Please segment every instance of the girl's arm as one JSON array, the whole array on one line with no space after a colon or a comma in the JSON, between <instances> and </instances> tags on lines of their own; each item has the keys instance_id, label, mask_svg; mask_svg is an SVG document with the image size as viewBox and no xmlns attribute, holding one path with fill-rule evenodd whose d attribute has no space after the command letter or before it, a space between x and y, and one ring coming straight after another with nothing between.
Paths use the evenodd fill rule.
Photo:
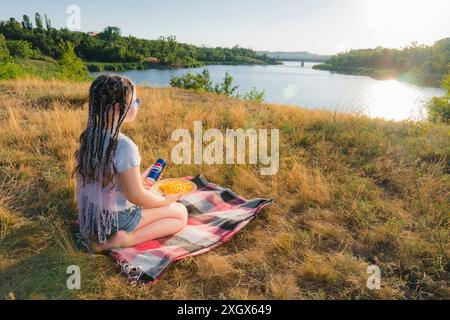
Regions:
<instances>
[{"instance_id":1,"label":"girl's arm","mask_svg":"<svg viewBox=\"0 0 450 320\"><path fill-rule=\"evenodd\" d=\"M118 174L121 187L122 191L126 197L128 201L136 205L140 206L144 208L153 208L166 206L178 200L182 195L166 196L162 196L155 192L150 190L145 190L143 182L143 177L140 173L139 167L133 167L125 171Z\"/></svg>"}]
</instances>

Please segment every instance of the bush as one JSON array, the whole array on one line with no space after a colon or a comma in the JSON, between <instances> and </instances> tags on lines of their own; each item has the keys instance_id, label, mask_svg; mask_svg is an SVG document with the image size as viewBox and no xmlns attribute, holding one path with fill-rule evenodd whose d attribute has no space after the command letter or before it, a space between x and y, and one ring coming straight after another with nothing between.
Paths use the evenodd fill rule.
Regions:
<instances>
[{"instance_id":1,"label":"bush","mask_svg":"<svg viewBox=\"0 0 450 320\"><path fill-rule=\"evenodd\" d=\"M103 64L93 63L87 63L86 66L88 70L88 71L93 72L104 72L104 66Z\"/></svg>"},{"instance_id":2,"label":"bush","mask_svg":"<svg viewBox=\"0 0 450 320\"><path fill-rule=\"evenodd\" d=\"M189 73L183 76L179 77L173 77L170 82L171 86L174 87L191 90L203 91L211 93L222 94L227 96L231 96L237 90L238 86L233 86L233 79L227 72L222 82L218 83L213 86L208 69L204 69L201 73L195 74Z\"/></svg>"},{"instance_id":3,"label":"bush","mask_svg":"<svg viewBox=\"0 0 450 320\"><path fill-rule=\"evenodd\" d=\"M243 98L246 100L253 101L260 103L264 102L265 92L266 91L258 91L254 86L250 91L245 94Z\"/></svg>"},{"instance_id":4,"label":"bush","mask_svg":"<svg viewBox=\"0 0 450 320\"><path fill-rule=\"evenodd\" d=\"M221 83L213 84L208 70L204 69L201 73L195 74L189 73L183 76L171 78L170 83L172 87L206 92L220 94L228 96L233 96L236 98L241 98L240 93L234 94L238 87L233 85L233 78L227 71L224 78ZM242 98L246 100L254 101L260 103L264 101L265 91L259 91L253 87L251 91L245 94Z\"/></svg>"},{"instance_id":5,"label":"bush","mask_svg":"<svg viewBox=\"0 0 450 320\"><path fill-rule=\"evenodd\" d=\"M89 62L85 64L85 65L89 72L103 72L108 71L117 72L131 70L142 70L145 68L144 67L143 63L139 62L125 63L109 63L93 62Z\"/></svg>"},{"instance_id":6,"label":"bush","mask_svg":"<svg viewBox=\"0 0 450 320\"><path fill-rule=\"evenodd\" d=\"M449 98L450 97L447 96L443 97L434 97L431 101L427 106L428 116L429 120L433 122L443 122L450 123L450 105Z\"/></svg>"},{"instance_id":7,"label":"bush","mask_svg":"<svg viewBox=\"0 0 450 320\"><path fill-rule=\"evenodd\" d=\"M190 90L194 90L226 95L227 96L232 96L235 91L237 90L238 86L233 86L233 79L229 73L227 72L222 82L218 83L213 86L208 69L204 69L201 73L195 74L189 73L183 76L179 77L173 77L170 82L171 86L174 87Z\"/></svg>"},{"instance_id":8,"label":"bush","mask_svg":"<svg viewBox=\"0 0 450 320\"><path fill-rule=\"evenodd\" d=\"M14 62L12 58L10 58L6 61L0 62L0 79L8 80L9 79L15 79L23 74L24 72L20 66L20 65Z\"/></svg>"},{"instance_id":9,"label":"bush","mask_svg":"<svg viewBox=\"0 0 450 320\"><path fill-rule=\"evenodd\" d=\"M15 63L13 59L11 58L5 37L0 33L0 79L14 79L21 75L23 71L19 65Z\"/></svg>"},{"instance_id":10,"label":"bush","mask_svg":"<svg viewBox=\"0 0 450 320\"><path fill-rule=\"evenodd\" d=\"M35 51L32 49L32 45L30 42L22 40L6 40L6 45L9 51L10 55L20 58L29 58L36 55Z\"/></svg>"},{"instance_id":11,"label":"bush","mask_svg":"<svg viewBox=\"0 0 450 320\"><path fill-rule=\"evenodd\" d=\"M191 90L203 91L212 93L214 91L210 77L209 71L205 68L201 73L195 74L189 73L183 76L170 78L170 85L173 87Z\"/></svg>"},{"instance_id":12,"label":"bush","mask_svg":"<svg viewBox=\"0 0 450 320\"><path fill-rule=\"evenodd\" d=\"M74 51L74 45L69 42L65 42L60 45L61 51L61 58L59 62L61 69L59 77L65 80L86 80L88 77L88 71L84 64L82 60L77 57Z\"/></svg>"},{"instance_id":13,"label":"bush","mask_svg":"<svg viewBox=\"0 0 450 320\"><path fill-rule=\"evenodd\" d=\"M233 86L233 79L231 75L230 76L228 72L226 72L225 76L222 82L223 83L217 84L215 85L214 92L218 94L222 94L228 96L232 96L234 92L238 89L238 86Z\"/></svg>"},{"instance_id":14,"label":"bush","mask_svg":"<svg viewBox=\"0 0 450 320\"><path fill-rule=\"evenodd\" d=\"M10 56L9 53L9 51L6 45L6 41L4 36L1 33L0 35L0 63L8 61Z\"/></svg>"},{"instance_id":15,"label":"bush","mask_svg":"<svg viewBox=\"0 0 450 320\"><path fill-rule=\"evenodd\" d=\"M104 64L104 70L107 71L115 71L113 72L119 71L119 69L116 64L110 63L112 64Z\"/></svg>"},{"instance_id":16,"label":"bush","mask_svg":"<svg viewBox=\"0 0 450 320\"><path fill-rule=\"evenodd\" d=\"M427 104L428 117L430 121L435 122L441 122L450 123L450 71L442 80L441 84L443 88L447 90L447 94L443 97L434 97L431 102ZM450 70L450 64L449 67Z\"/></svg>"}]
</instances>

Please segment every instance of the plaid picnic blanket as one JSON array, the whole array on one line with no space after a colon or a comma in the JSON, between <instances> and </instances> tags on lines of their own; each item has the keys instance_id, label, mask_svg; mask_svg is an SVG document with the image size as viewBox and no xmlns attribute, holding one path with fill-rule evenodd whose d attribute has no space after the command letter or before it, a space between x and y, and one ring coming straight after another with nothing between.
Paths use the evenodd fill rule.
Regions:
<instances>
[{"instance_id":1,"label":"plaid picnic blanket","mask_svg":"<svg viewBox=\"0 0 450 320\"><path fill-rule=\"evenodd\" d=\"M271 203L273 199L259 199L247 200L239 196L232 191L209 182L203 176L185 177L197 185L197 190L178 200L187 207L189 215L188 222L185 228L174 235L146 242L129 248L112 250L111 255L121 267L121 271L132 281L144 281L151 284L157 281L169 265L178 260L207 252L219 246L227 241L253 219L260 211L262 207Z\"/></svg>"}]
</instances>

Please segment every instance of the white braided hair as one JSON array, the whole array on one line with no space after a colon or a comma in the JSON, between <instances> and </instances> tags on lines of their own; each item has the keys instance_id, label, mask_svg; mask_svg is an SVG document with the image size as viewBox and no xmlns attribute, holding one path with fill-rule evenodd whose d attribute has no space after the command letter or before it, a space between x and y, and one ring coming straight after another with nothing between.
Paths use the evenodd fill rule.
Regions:
<instances>
[{"instance_id":1,"label":"white braided hair","mask_svg":"<svg viewBox=\"0 0 450 320\"><path fill-rule=\"evenodd\" d=\"M135 86L133 82L127 78L115 75L101 75L93 82L89 91L89 112L86 130L80 135L80 147L75 154L77 165L74 171L76 175L76 185L78 212L80 228L80 232L85 241L89 243L97 233L98 242L103 243L118 225L118 212L116 203L114 187L116 183L114 176L115 170L112 161L117 145L117 139L121 125L130 107ZM119 109L117 120L115 107L118 103Z\"/></svg>"}]
</instances>

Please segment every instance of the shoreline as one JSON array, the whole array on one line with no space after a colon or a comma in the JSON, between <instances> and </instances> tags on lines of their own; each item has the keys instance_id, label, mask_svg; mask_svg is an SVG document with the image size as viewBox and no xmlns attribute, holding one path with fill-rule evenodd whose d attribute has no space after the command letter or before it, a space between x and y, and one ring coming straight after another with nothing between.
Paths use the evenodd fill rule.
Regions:
<instances>
[{"instance_id":1,"label":"shoreline","mask_svg":"<svg viewBox=\"0 0 450 320\"><path fill-rule=\"evenodd\" d=\"M83 62L89 72L106 72L111 71L120 72L142 70L149 70L153 69L160 70L175 70L182 69L199 68L204 67L210 65L241 65L245 66L258 65L279 65L283 64L282 61L277 61L273 63L270 63L262 61L257 63L247 62L223 61L200 61L195 64L183 66L177 65L167 65L159 63L133 62L118 63L112 62L95 62L92 61L88 62Z\"/></svg>"},{"instance_id":2,"label":"shoreline","mask_svg":"<svg viewBox=\"0 0 450 320\"><path fill-rule=\"evenodd\" d=\"M367 76L377 80L396 80L413 84L421 87L440 88L440 79L437 77L426 79L425 83L419 76L421 75L414 74L410 72L402 73L392 69L380 69L360 67L335 66L328 64L318 64L311 67L315 70L329 71L341 74L352 75Z\"/></svg>"},{"instance_id":3,"label":"shoreline","mask_svg":"<svg viewBox=\"0 0 450 320\"><path fill-rule=\"evenodd\" d=\"M333 104L327 103L318 97L316 103L308 103L299 98L292 100L284 100L280 93L273 93L267 95L263 102L267 104L274 104L290 106L315 110L320 109L329 111L356 114L363 114L371 118L381 118L388 121L419 120L423 119L425 115L423 111L425 107L425 102L412 104L400 109L407 111L389 112L383 114L377 111L377 106L349 101L345 106L341 105L337 107ZM162 88L170 88L170 84L164 81L148 82L150 78L146 78L146 72L136 72L137 74L131 73L129 76L138 80L140 79L144 81L138 84L143 87ZM423 88L407 82L402 82L404 83L402 87L409 84L414 92L413 94L422 95L421 90L424 90L423 95L427 97L427 101L431 99L431 95L428 90L435 90L434 96L442 96L441 89L437 88ZM236 84L243 90L248 89L244 84L245 77L240 80L238 76ZM384 87L383 81L375 78L373 81L378 83ZM262 86L257 89L267 90L267 87ZM186 70L186 72L197 72L197 70ZM101 73L91 73L91 76L95 76ZM360 75L362 80L364 78L368 79L366 76ZM249 67L244 66L245 70ZM210 66L214 68L215 64ZM387 85L389 89L392 86ZM127 75L127 72L122 73ZM359 80L352 80L358 82ZM398 83L400 87L401 82ZM152 73L152 71L146 71Z\"/></svg>"}]
</instances>

